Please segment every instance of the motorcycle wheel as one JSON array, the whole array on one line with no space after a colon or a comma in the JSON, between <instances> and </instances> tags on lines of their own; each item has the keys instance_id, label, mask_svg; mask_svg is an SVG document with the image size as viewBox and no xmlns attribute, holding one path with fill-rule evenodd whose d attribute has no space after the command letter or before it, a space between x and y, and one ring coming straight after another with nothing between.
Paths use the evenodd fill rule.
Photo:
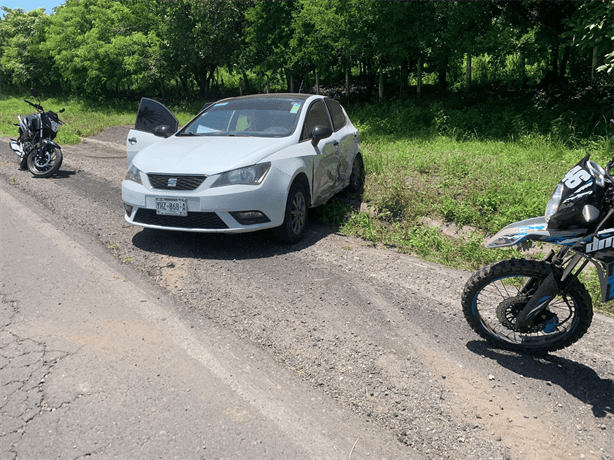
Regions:
<instances>
[{"instance_id":1,"label":"motorcycle wheel","mask_svg":"<svg viewBox=\"0 0 614 460\"><path fill-rule=\"evenodd\" d=\"M543 312L534 321L532 325L521 331L515 331L515 318L522 310L539 284L549 275L553 266L545 262L521 259L503 260L486 266L477 272L467 281L462 296L462 306L464 315L471 328L480 336L499 348L528 353L546 353L567 347L579 340L586 332L591 324L593 313L591 299L585 287L576 279L570 282L568 291L565 295L558 294Z\"/></svg>"},{"instance_id":2,"label":"motorcycle wheel","mask_svg":"<svg viewBox=\"0 0 614 460\"><path fill-rule=\"evenodd\" d=\"M57 149L52 147L45 150L37 150L31 153L27 157L27 166L29 171L36 177L44 178L49 177L59 170L63 160L63 157L61 149Z\"/></svg>"}]
</instances>

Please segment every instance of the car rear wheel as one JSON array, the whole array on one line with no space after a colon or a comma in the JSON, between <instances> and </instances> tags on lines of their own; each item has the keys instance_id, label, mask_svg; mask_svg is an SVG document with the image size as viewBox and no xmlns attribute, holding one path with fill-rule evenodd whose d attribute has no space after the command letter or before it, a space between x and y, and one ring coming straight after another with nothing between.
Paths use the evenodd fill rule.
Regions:
<instances>
[{"instance_id":1,"label":"car rear wheel","mask_svg":"<svg viewBox=\"0 0 614 460\"><path fill-rule=\"evenodd\" d=\"M298 243L302 238L306 227L308 215L308 203L306 190L304 186L301 182L294 182L289 192L286 204L284 223L276 229L276 234L277 238L286 243L293 244Z\"/></svg>"},{"instance_id":2,"label":"car rear wheel","mask_svg":"<svg viewBox=\"0 0 614 460\"><path fill-rule=\"evenodd\" d=\"M360 194L364 191L365 176L364 165L360 154L356 154L353 161L352 171L350 177L349 184L347 188L349 192L354 193Z\"/></svg>"}]
</instances>

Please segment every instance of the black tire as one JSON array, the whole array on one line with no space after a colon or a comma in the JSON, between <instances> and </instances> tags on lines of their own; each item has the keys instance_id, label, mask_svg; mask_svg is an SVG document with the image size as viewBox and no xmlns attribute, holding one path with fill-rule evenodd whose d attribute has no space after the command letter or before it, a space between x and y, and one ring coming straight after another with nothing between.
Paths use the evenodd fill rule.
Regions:
<instances>
[{"instance_id":1,"label":"black tire","mask_svg":"<svg viewBox=\"0 0 614 460\"><path fill-rule=\"evenodd\" d=\"M308 214L308 196L304 185L300 182L295 181L291 187L288 196L286 204L284 221L282 225L275 229L276 237L284 243L294 244L299 242L302 238L307 224Z\"/></svg>"},{"instance_id":2,"label":"black tire","mask_svg":"<svg viewBox=\"0 0 614 460\"><path fill-rule=\"evenodd\" d=\"M19 159L19 168L20 170L24 170L27 169L27 160L28 156L24 154L24 156Z\"/></svg>"},{"instance_id":3,"label":"black tire","mask_svg":"<svg viewBox=\"0 0 614 460\"><path fill-rule=\"evenodd\" d=\"M59 170L63 160L62 150L51 147L43 150L36 150L27 156L27 166L29 171L36 177L44 178L49 177Z\"/></svg>"},{"instance_id":4,"label":"black tire","mask_svg":"<svg viewBox=\"0 0 614 460\"><path fill-rule=\"evenodd\" d=\"M570 282L567 294L555 297L546 309L527 330L520 332L514 330L515 318L531 296L522 291L528 281L533 280L533 288L549 275L552 265L542 261L519 259L501 261L484 267L473 275L466 283L462 296L462 306L464 315L471 328L484 339L500 348L528 353L544 353L561 349L569 346L581 338L586 332L591 324L593 313L591 299L585 287L576 279Z\"/></svg>"},{"instance_id":5,"label":"black tire","mask_svg":"<svg viewBox=\"0 0 614 460\"><path fill-rule=\"evenodd\" d=\"M364 191L365 175L364 166L362 157L359 153L355 155L353 162L352 169L347 190L352 193L360 194Z\"/></svg>"},{"instance_id":6,"label":"black tire","mask_svg":"<svg viewBox=\"0 0 614 460\"><path fill-rule=\"evenodd\" d=\"M27 155L24 154L18 161L20 170L23 170L27 169ZM21 129L20 127L18 132L19 134L18 141L23 150L23 138L22 140L23 134Z\"/></svg>"}]
</instances>

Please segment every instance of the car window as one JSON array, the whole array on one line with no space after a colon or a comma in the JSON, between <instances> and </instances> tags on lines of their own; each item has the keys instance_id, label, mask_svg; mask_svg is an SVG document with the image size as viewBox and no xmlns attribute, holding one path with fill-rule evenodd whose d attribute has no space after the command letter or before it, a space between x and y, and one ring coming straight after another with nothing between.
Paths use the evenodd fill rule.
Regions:
<instances>
[{"instance_id":1,"label":"car window","mask_svg":"<svg viewBox=\"0 0 614 460\"><path fill-rule=\"evenodd\" d=\"M310 107L306 117L301 137L301 141L308 139L310 139L312 131L316 125L332 128L328 112L325 105L322 100L316 100Z\"/></svg>"},{"instance_id":2,"label":"car window","mask_svg":"<svg viewBox=\"0 0 614 460\"><path fill-rule=\"evenodd\" d=\"M136 130L147 132L152 132L156 127L164 125L169 126L172 131L176 132L178 128L178 121L176 118L164 105L157 101L147 98L142 98L140 102L135 125Z\"/></svg>"},{"instance_id":3,"label":"car window","mask_svg":"<svg viewBox=\"0 0 614 460\"><path fill-rule=\"evenodd\" d=\"M333 122L334 130L335 132L339 130L345 126L347 122L345 114L342 107L340 103L334 100L326 98L326 103L330 111Z\"/></svg>"},{"instance_id":4,"label":"car window","mask_svg":"<svg viewBox=\"0 0 614 460\"><path fill-rule=\"evenodd\" d=\"M289 136L295 131L304 100L287 98L250 98L224 101L211 105L193 121L189 123L179 135L213 135L279 137Z\"/></svg>"}]
</instances>

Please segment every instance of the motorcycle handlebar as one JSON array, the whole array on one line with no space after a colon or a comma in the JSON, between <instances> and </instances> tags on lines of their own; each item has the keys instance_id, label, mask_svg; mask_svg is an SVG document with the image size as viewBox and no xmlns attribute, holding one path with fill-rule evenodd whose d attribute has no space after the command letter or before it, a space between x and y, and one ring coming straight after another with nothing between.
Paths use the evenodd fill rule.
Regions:
<instances>
[{"instance_id":1,"label":"motorcycle handlebar","mask_svg":"<svg viewBox=\"0 0 614 460\"><path fill-rule=\"evenodd\" d=\"M24 103L25 102L34 107L38 110L43 111L43 107L41 105L33 103L29 101L24 99Z\"/></svg>"}]
</instances>

